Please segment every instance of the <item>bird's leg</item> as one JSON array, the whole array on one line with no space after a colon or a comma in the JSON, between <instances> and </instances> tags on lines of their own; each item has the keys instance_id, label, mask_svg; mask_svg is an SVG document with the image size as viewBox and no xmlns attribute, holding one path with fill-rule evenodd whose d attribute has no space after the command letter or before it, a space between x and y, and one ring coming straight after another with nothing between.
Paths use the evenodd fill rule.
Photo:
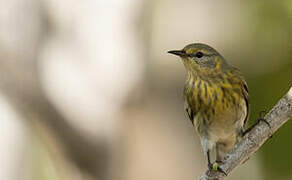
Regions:
<instances>
[{"instance_id":1,"label":"bird's leg","mask_svg":"<svg viewBox=\"0 0 292 180\"><path fill-rule=\"evenodd\" d=\"M269 127L271 130L271 126L269 122L268 123L266 119L264 119L264 115L266 112L267 111L263 110L259 112L259 118L258 118L256 123L255 123L242 133L244 137L248 132L249 132L258 124L259 124L260 121L262 121L266 123Z\"/></svg>"},{"instance_id":2,"label":"bird's leg","mask_svg":"<svg viewBox=\"0 0 292 180\"><path fill-rule=\"evenodd\" d=\"M208 168L211 169L209 170L213 169L213 166L210 160L210 151L208 148L207 153Z\"/></svg>"},{"instance_id":3,"label":"bird's leg","mask_svg":"<svg viewBox=\"0 0 292 180\"><path fill-rule=\"evenodd\" d=\"M218 171L222 173L226 176L227 176L226 172L225 172L220 168L219 163L215 162L216 163L211 163L210 158L210 151L208 148L207 153L207 158L208 164L208 168L211 172L213 170L214 171Z\"/></svg>"}]
</instances>

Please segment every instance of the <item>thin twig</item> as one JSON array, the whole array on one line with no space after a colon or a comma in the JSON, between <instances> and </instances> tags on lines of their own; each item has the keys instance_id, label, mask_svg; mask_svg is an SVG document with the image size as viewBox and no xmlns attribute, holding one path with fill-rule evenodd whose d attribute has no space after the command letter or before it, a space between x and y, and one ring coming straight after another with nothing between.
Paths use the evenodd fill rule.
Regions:
<instances>
[{"instance_id":1,"label":"thin twig","mask_svg":"<svg viewBox=\"0 0 292 180\"><path fill-rule=\"evenodd\" d=\"M220 167L228 176L231 172L241 164L246 161L247 161L249 157L259 149L267 139L271 136L286 122L292 117L292 86L288 93L283 97L279 101L269 112L264 118L270 124L270 128L267 123L261 121L247 134L243 138L234 148L233 150L226 155ZM208 170L205 174L201 176L200 180L221 180L227 176L220 172L210 171Z\"/></svg>"}]
</instances>

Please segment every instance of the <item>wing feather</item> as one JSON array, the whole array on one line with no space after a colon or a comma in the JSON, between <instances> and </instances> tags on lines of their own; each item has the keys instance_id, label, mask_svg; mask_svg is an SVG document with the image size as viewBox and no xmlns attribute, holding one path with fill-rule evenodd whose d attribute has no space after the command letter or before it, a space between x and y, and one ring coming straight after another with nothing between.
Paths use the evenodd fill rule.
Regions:
<instances>
[{"instance_id":1,"label":"wing feather","mask_svg":"<svg viewBox=\"0 0 292 180\"><path fill-rule=\"evenodd\" d=\"M185 100L184 107L184 108L192 124L194 125L194 113L190 107L189 106L187 102Z\"/></svg>"},{"instance_id":2,"label":"wing feather","mask_svg":"<svg viewBox=\"0 0 292 180\"><path fill-rule=\"evenodd\" d=\"M247 84L243 79L243 83L242 87L243 85L242 93L243 91L243 96L245 101L246 107L247 108L246 111L246 115L244 121L244 125L247 123L249 115L249 110L250 112L249 107L249 101L248 88Z\"/></svg>"}]
</instances>

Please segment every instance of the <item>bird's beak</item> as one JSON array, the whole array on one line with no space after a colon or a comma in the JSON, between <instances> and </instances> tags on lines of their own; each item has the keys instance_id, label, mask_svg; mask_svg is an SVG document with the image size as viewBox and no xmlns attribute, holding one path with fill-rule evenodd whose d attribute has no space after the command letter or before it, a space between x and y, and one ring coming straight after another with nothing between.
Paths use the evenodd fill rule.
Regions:
<instances>
[{"instance_id":1,"label":"bird's beak","mask_svg":"<svg viewBox=\"0 0 292 180\"><path fill-rule=\"evenodd\" d=\"M181 50L170 50L172 51L168 51L168 53L176 55L181 57L186 55L185 51Z\"/></svg>"}]
</instances>

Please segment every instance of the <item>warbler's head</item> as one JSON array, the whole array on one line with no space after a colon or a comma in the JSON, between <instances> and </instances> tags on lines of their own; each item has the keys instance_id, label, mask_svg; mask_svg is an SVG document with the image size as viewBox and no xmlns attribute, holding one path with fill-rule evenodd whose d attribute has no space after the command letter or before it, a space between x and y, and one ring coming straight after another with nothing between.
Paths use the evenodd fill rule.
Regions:
<instances>
[{"instance_id":1,"label":"warbler's head","mask_svg":"<svg viewBox=\"0 0 292 180\"><path fill-rule=\"evenodd\" d=\"M190 44L186 46L181 50L172 50L167 52L169 53L180 56L181 57L186 68L189 71L201 73L208 73L216 71L220 71L226 67L228 66L225 60L224 59L216 50L209 46L205 44L199 43L193 43L195 44Z\"/></svg>"}]
</instances>

